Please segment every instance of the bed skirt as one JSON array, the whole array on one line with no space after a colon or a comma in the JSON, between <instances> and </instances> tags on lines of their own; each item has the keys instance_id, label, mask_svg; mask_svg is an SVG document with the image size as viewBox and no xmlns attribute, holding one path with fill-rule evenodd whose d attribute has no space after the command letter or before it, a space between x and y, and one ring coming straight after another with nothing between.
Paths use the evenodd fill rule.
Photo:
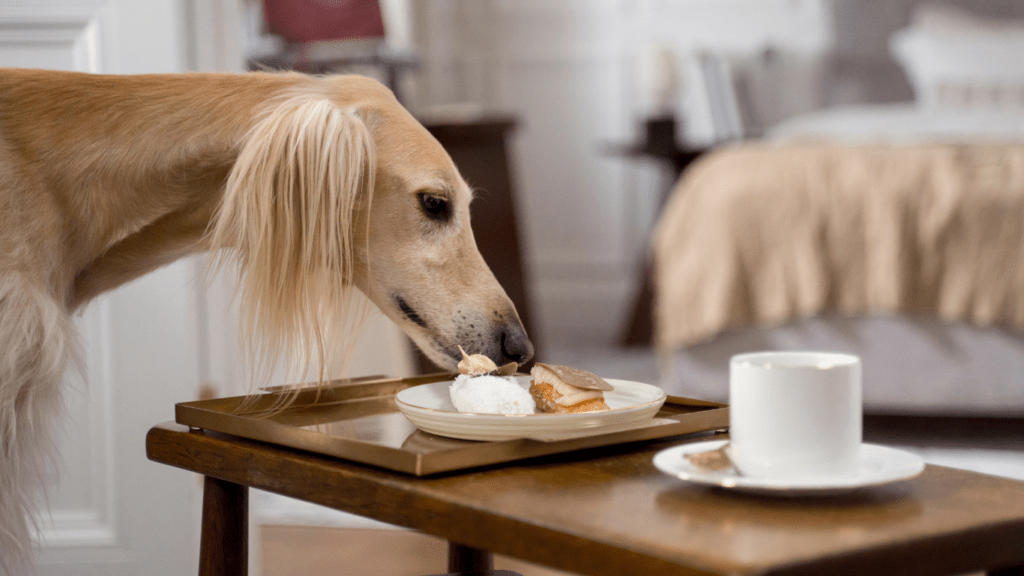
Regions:
<instances>
[{"instance_id":1,"label":"bed skirt","mask_svg":"<svg viewBox=\"0 0 1024 576\"><path fill-rule=\"evenodd\" d=\"M728 402L728 359L734 354L759 350L823 350L853 353L862 357L865 412L879 414L1024 417L1024 334L995 327L977 327L961 322L946 322L931 318L913 318L905 316L877 316L856 318L816 317L790 322L770 328L753 328L725 331L710 340L674 351L666 358L662 383L669 394Z\"/></svg>"}]
</instances>

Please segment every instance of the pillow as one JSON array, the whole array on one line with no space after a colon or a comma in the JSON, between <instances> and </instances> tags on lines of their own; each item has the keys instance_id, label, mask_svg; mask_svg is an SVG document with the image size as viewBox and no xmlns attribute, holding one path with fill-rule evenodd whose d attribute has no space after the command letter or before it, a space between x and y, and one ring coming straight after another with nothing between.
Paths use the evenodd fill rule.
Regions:
<instances>
[{"instance_id":1,"label":"pillow","mask_svg":"<svg viewBox=\"0 0 1024 576\"><path fill-rule=\"evenodd\" d=\"M1000 109L1024 112L1024 21L990 20L946 7L925 5L916 10L910 26L895 33L890 42L891 51L904 70L914 90L915 98L920 105L930 108Z\"/></svg>"}]
</instances>

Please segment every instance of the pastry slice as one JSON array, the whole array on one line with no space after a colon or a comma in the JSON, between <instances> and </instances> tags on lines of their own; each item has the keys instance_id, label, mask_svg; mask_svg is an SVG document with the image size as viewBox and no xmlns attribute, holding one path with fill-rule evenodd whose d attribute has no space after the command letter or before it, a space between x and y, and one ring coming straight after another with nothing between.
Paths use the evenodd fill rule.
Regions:
<instances>
[{"instance_id":1,"label":"pastry slice","mask_svg":"<svg viewBox=\"0 0 1024 576\"><path fill-rule=\"evenodd\" d=\"M605 411L610 409L603 399L603 392L613 390L612 386L601 378L587 371L562 366L536 363L530 373L533 377L529 391L540 411L550 413L571 413Z\"/></svg>"}]
</instances>

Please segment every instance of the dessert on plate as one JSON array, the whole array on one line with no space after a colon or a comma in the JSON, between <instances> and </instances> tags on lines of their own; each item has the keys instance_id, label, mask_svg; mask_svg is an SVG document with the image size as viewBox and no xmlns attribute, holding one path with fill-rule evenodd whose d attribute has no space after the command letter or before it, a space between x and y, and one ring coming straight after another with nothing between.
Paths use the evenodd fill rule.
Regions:
<instances>
[{"instance_id":1,"label":"dessert on plate","mask_svg":"<svg viewBox=\"0 0 1024 576\"><path fill-rule=\"evenodd\" d=\"M611 410L604 400L604 392L614 390L608 382L592 373L582 370L565 366L537 363L531 371L532 380L528 391L513 378L518 366L515 362L499 367L484 355L477 354L469 355L460 347L463 357L458 366L459 374L449 388L452 404L460 413L476 413L513 415L541 413L561 414L604 411Z\"/></svg>"},{"instance_id":2,"label":"dessert on plate","mask_svg":"<svg viewBox=\"0 0 1024 576\"><path fill-rule=\"evenodd\" d=\"M573 413L611 410L604 400L603 392L614 389L608 382L592 373L582 370L564 366L536 363L531 372L533 378L529 391L540 411L550 413Z\"/></svg>"},{"instance_id":3,"label":"dessert on plate","mask_svg":"<svg viewBox=\"0 0 1024 576\"><path fill-rule=\"evenodd\" d=\"M458 412L466 413L505 414L534 414L536 410L535 403L530 393L517 383L513 376L519 366L514 362L499 367L487 357L479 354L469 355L460 347L463 357L458 366L460 373L449 388L452 403Z\"/></svg>"}]
</instances>

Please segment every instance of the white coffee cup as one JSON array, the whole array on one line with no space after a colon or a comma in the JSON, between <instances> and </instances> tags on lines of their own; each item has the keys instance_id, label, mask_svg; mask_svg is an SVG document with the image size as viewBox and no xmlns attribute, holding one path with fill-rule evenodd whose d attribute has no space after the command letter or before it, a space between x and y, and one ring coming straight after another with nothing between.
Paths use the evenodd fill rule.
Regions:
<instances>
[{"instance_id":1,"label":"white coffee cup","mask_svg":"<svg viewBox=\"0 0 1024 576\"><path fill-rule=\"evenodd\" d=\"M825 352L758 352L733 356L730 362L730 457L739 472L749 476L784 479L850 476L857 474L859 449L862 442L862 369L860 359L854 355Z\"/></svg>"}]
</instances>

